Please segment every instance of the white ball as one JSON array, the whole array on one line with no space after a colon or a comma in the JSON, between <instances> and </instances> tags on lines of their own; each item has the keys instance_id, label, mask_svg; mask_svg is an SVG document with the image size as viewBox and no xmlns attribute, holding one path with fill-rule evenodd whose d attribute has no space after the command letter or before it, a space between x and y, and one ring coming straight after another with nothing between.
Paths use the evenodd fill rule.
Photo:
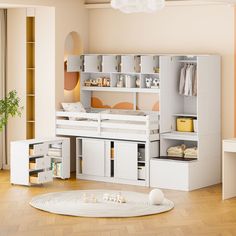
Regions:
<instances>
[{"instance_id":1,"label":"white ball","mask_svg":"<svg viewBox=\"0 0 236 236\"><path fill-rule=\"evenodd\" d=\"M149 200L150 204L155 205L161 205L163 203L164 199L164 195L162 191L158 189L153 189L149 194Z\"/></svg>"}]
</instances>

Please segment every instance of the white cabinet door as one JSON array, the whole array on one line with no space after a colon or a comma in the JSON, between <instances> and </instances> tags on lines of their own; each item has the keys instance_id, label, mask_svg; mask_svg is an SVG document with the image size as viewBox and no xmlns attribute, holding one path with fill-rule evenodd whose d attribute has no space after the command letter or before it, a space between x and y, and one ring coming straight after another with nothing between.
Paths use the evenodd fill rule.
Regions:
<instances>
[{"instance_id":1,"label":"white cabinet door","mask_svg":"<svg viewBox=\"0 0 236 236\"><path fill-rule=\"evenodd\" d=\"M67 59L67 72L74 72L83 71L83 56L71 55L69 55Z\"/></svg>"},{"instance_id":2,"label":"white cabinet door","mask_svg":"<svg viewBox=\"0 0 236 236\"><path fill-rule=\"evenodd\" d=\"M138 154L137 145L136 143L126 142L115 142L114 146L115 148L115 170L114 174L116 178L126 179L131 180L137 180L137 162Z\"/></svg>"},{"instance_id":3,"label":"white cabinet door","mask_svg":"<svg viewBox=\"0 0 236 236\"><path fill-rule=\"evenodd\" d=\"M83 139L82 144L82 149L83 165L82 170L83 174L89 175L100 176L104 176L105 174L105 157L104 159L105 153L105 144L103 140L89 139Z\"/></svg>"}]
</instances>

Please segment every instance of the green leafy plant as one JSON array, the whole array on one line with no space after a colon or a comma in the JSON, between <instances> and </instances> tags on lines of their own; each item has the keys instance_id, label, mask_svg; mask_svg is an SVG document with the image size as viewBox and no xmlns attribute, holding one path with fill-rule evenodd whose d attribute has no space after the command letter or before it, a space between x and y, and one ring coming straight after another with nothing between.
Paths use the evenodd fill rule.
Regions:
<instances>
[{"instance_id":1,"label":"green leafy plant","mask_svg":"<svg viewBox=\"0 0 236 236\"><path fill-rule=\"evenodd\" d=\"M10 91L5 98L0 100L0 131L2 131L3 127L6 126L7 123L9 118L12 117L21 116L21 113L23 109L23 107L20 107L20 99L17 94L16 90L12 90L14 91Z\"/></svg>"}]
</instances>

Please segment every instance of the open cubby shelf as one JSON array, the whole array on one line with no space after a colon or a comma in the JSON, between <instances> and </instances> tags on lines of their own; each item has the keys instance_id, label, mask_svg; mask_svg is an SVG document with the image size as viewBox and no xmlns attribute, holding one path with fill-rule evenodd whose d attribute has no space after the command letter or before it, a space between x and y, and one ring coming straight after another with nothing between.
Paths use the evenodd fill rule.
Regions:
<instances>
[{"instance_id":1,"label":"open cubby shelf","mask_svg":"<svg viewBox=\"0 0 236 236\"><path fill-rule=\"evenodd\" d=\"M27 17L26 20L26 50L26 68L27 72L26 85L27 107L26 105L27 123L27 129L26 133L27 135L26 139L31 139L35 137L35 85L35 17Z\"/></svg>"}]
</instances>

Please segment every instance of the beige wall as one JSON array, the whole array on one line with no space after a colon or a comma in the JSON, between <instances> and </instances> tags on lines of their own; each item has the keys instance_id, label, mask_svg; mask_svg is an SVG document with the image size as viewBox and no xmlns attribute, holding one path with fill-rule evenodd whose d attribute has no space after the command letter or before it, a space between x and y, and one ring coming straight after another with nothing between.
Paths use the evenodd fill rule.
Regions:
<instances>
[{"instance_id":1,"label":"beige wall","mask_svg":"<svg viewBox=\"0 0 236 236\"><path fill-rule=\"evenodd\" d=\"M94 53L194 53L209 53L220 54L222 58L222 132L224 138L233 136L234 132L234 8L226 6L179 6L177 7L166 7L163 11L153 14L134 14L128 15L109 9L94 9L89 11L89 52Z\"/></svg>"},{"instance_id":2,"label":"beige wall","mask_svg":"<svg viewBox=\"0 0 236 236\"><path fill-rule=\"evenodd\" d=\"M56 103L58 107L59 102L64 101L64 48L65 40L68 34L72 31L76 31L80 36L82 40L83 44L84 51L86 52L88 48L88 16L86 8L85 10L83 3L85 2L82 0L0 0L0 4L2 3L24 5L33 5L50 6L55 7L55 11L56 17L55 21L56 33L56 40L55 44L56 56Z\"/></svg>"},{"instance_id":3,"label":"beige wall","mask_svg":"<svg viewBox=\"0 0 236 236\"><path fill-rule=\"evenodd\" d=\"M9 7L8 4L17 4L11 7L15 7L38 6L46 6L55 7L55 70L55 80L56 78L55 89L56 96L55 100L58 108L60 102L66 100L64 94L64 50L65 40L68 34L72 31L74 31L78 33L81 39L83 46L84 52L86 52L88 48L88 14L83 4L85 2L82 0L0 0L0 8L2 7L7 8ZM73 170L75 166L75 158L72 158L71 165ZM3 7L1 4L5 4Z\"/></svg>"}]
</instances>

